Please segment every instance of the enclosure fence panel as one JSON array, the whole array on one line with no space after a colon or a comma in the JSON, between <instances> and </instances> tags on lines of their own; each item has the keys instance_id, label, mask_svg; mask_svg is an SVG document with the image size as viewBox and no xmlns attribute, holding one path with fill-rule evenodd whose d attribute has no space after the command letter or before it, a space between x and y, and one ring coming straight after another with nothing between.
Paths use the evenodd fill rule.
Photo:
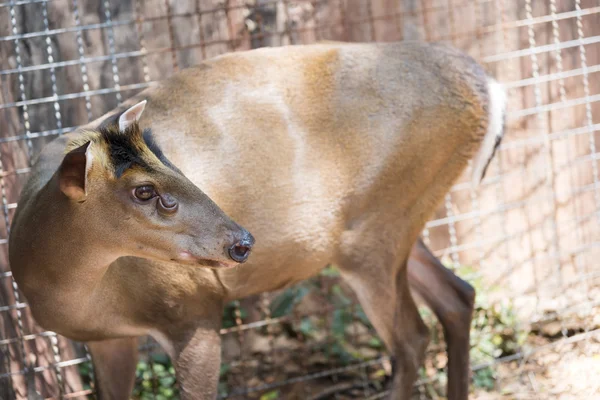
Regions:
<instances>
[{"instance_id":1,"label":"enclosure fence panel","mask_svg":"<svg viewBox=\"0 0 600 400\"><path fill-rule=\"evenodd\" d=\"M10 222L33 161L45 144L116 107L127 98L178 71L224 53L266 46L298 45L327 40L360 42L370 41L422 40L449 43L469 53L509 90L507 134L480 187L472 190L467 171L450 191L423 233L424 240L446 264L477 287L479 307L473 327L473 390L476 397L490 392L510 398L592 398L600 392L599 328L600 324L600 150L600 0L239 0L0 0L0 191L2 216L0 220L0 399L24 398L37 392L44 398L75 398L94 394L93 371L84 344L71 342L36 325L11 274L7 253ZM311 398L383 398L391 367L387 354L352 294L338 278L335 268L327 268L322 275L295 287L228 304L223 315L223 362L219 391L221 398ZM171 364L152 338L140 340L141 361L138 366L135 398L170 398L178 394ZM443 393L444 345L434 324L434 339L414 396L432 399Z\"/></svg>"}]
</instances>

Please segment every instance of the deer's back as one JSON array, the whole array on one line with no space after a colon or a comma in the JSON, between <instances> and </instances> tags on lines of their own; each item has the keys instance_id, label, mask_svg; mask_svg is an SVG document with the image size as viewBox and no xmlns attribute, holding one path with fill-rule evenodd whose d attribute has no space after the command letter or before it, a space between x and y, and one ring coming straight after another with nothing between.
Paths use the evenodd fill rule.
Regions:
<instances>
[{"instance_id":1,"label":"deer's back","mask_svg":"<svg viewBox=\"0 0 600 400\"><path fill-rule=\"evenodd\" d=\"M408 43L380 45L321 45L266 49L223 56L178 74L141 96L150 99L141 126L150 128L167 157L234 219L251 231L258 242L248 263L234 270L222 272L221 276L232 297L268 290L311 276L328 263L336 261L344 233L356 228L364 218L373 220L373 227L385 220L390 224L380 231L398 238L414 237L475 150L486 129L486 75L474 61L458 52L440 46Z\"/></svg>"}]
</instances>

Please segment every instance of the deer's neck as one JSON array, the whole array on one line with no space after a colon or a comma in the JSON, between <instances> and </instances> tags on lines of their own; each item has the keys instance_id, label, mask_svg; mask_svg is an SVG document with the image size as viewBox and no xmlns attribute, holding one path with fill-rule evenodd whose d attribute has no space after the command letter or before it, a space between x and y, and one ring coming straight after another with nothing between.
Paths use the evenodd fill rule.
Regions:
<instances>
[{"instance_id":1,"label":"deer's neck","mask_svg":"<svg viewBox=\"0 0 600 400\"><path fill-rule=\"evenodd\" d=\"M54 177L36 193L24 199L23 209L14 218L19 221L11 235L11 263L14 275L29 301L63 301L67 298L78 298L77 294L89 296L105 273L111 263L119 256L111 253L102 245L102 237L108 233L95 231L93 226L87 225L82 213L84 205L73 206L58 188L58 183Z\"/></svg>"}]
</instances>

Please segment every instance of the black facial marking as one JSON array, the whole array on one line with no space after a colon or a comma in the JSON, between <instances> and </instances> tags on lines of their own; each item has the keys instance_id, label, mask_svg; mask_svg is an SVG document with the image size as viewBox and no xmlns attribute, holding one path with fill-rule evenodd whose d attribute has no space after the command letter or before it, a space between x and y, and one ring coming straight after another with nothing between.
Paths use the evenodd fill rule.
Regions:
<instances>
[{"instance_id":1,"label":"black facial marking","mask_svg":"<svg viewBox=\"0 0 600 400\"><path fill-rule=\"evenodd\" d=\"M115 170L115 177L120 178L127 169L135 165L149 171L151 168L141 156L140 146L143 142L142 135L139 128L136 123L132 125L124 132L119 132L119 118L122 113L116 113L102 122L98 128L101 136L108 146L108 153L111 163Z\"/></svg>"},{"instance_id":2,"label":"black facial marking","mask_svg":"<svg viewBox=\"0 0 600 400\"><path fill-rule=\"evenodd\" d=\"M143 132L143 138L146 145L149 149L164 165L173 170L181 174L183 173L174 165L168 160L160 148L157 144L150 128L146 128Z\"/></svg>"},{"instance_id":3,"label":"black facial marking","mask_svg":"<svg viewBox=\"0 0 600 400\"><path fill-rule=\"evenodd\" d=\"M127 169L133 166L138 166L150 172L151 168L141 155L141 149L145 146L166 166L172 170L182 174L182 172L168 160L154 139L151 130L148 128L142 132L136 122L128 127L125 132L119 132L118 127L118 121L122 113L126 111L124 108L122 111L116 113L102 122L98 128L102 138L108 145L108 151L111 163L114 167L114 173L116 178L120 178Z\"/></svg>"},{"instance_id":4,"label":"black facial marking","mask_svg":"<svg viewBox=\"0 0 600 400\"><path fill-rule=\"evenodd\" d=\"M110 126L103 123L99 128L102 139L108 144L108 152L111 162L114 167L115 177L120 178L127 169L135 165L147 170L151 170L150 166L143 159L140 154L139 144L141 140L141 135L138 127L133 125L127 129L125 133L120 133L114 125Z\"/></svg>"}]
</instances>

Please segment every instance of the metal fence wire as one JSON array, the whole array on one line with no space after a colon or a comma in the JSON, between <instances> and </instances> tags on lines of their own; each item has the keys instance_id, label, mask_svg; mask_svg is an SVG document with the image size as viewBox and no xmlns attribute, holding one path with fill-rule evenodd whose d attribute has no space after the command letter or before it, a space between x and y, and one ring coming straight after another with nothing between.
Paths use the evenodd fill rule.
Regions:
<instances>
[{"instance_id":1,"label":"metal fence wire","mask_svg":"<svg viewBox=\"0 0 600 400\"><path fill-rule=\"evenodd\" d=\"M0 191L2 216L0 220L0 399L25 398L37 392L44 398L76 398L94 395L93 372L85 347L36 326L12 277L6 252L11 219L33 158L47 142L108 111L138 91L179 70L225 52L326 40L361 41L425 40L447 42L468 52L509 89L508 133L481 187L473 192L465 178L458 181L422 234L425 241L448 266L478 287L478 300L473 331L473 396L484 398L599 398L600 270L596 270L600 249L600 0L279 0L0 0ZM318 277L296 287L228 304L223 315L223 362L219 392L222 398L289 398L316 399L383 398L390 368L386 352L351 294L330 268ZM140 341L141 354L134 397L164 399L178 395L172 368L156 343L146 337ZM443 395L445 357L438 327L432 324L434 338L414 398L437 398Z\"/></svg>"}]
</instances>

